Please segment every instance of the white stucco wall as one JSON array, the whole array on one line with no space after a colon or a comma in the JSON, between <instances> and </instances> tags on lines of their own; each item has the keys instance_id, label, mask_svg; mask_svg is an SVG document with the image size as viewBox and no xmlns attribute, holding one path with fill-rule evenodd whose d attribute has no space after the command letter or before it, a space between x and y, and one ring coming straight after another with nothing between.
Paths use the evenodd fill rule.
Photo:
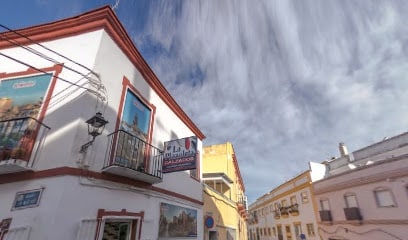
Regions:
<instances>
[{"instance_id":1,"label":"white stucco wall","mask_svg":"<svg viewBox=\"0 0 408 240\"><path fill-rule=\"evenodd\" d=\"M105 31L99 30L83 34L42 43L48 47L90 68L98 74L108 93L107 106L97 105L95 96L58 79L53 93L54 97L46 114L44 121L51 129L33 167L37 171L67 166L78 167L78 161L84 160L89 166L89 170L99 172L103 166L108 139L106 135L114 131L121 94L123 77L127 78L149 103L157 107L153 126L152 145L162 148L164 141L195 135L192 131L149 86L138 71ZM189 176L189 171L165 174L161 183L154 186L175 193L171 196L149 190L144 190L108 182L96 183L82 177L66 176L51 177L5 184L0 184L0 207L0 218L12 217L12 228L29 224L32 230L29 239L36 240L59 239L74 240L80 219L95 218L97 209L103 208L113 211L124 209L134 212L145 211L145 217L142 230L142 239L157 239L158 219L160 202L165 202L197 210L198 240L204 235L202 230L203 222L202 205L175 197L174 194L181 194L198 202L202 201L202 184ZM80 146L90 140L85 121L97 111L101 111L108 123L103 134L97 138L85 156L79 153ZM9 211L16 192L38 188L45 187L40 206L16 211ZM1 51L40 68L50 67L55 64L28 53L20 48L12 48ZM24 71L28 68L1 57L0 72L11 72ZM81 76L64 67L59 77L89 87ZM88 71L56 55L48 53L59 62L76 69L86 75ZM201 153L202 144L199 140L198 149Z\"/></svg>"},{"instance_id":2,"label":"white stucco wall","mask_svg":"<svg viewBox=\"0 0 408 240\"><path fill-rule=\"evenodd\" d=\"M404 239L408 234L406 219L408 219L408 213L404 210L408 208L407 194L408 170L408 163L406 158L401 158L376 163L352 170L347 173L340 174L314 183L316 205L322 199L328 199L333 220L332 225L321 224L319 232L326 238L330 237L341 236L346 239L354 239L357 237L362 240L369 239ZM344 195L347 193L355 193L357 200L359 209L363 219L359 224L351 224L346 220L344 210L346 206ZM395 203L395 207L378 207L373 190L380 188L387 188L392 194Z\"/></svg>"}]
</instances>

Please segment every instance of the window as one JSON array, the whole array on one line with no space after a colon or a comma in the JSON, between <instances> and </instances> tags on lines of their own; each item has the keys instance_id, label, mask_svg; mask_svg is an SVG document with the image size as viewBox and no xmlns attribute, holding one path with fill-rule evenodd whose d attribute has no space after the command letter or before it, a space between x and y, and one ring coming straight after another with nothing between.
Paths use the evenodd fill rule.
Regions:
<instances>
[{"instance_id":1,"label":"window","mask_svg":"<svg viewBox=\"0 0 408 240\"><path fill-rule=\"evenodd\" d=\"M302 203L308 203L309 202L308 195L307 191L303 191L305 192L301 192L301 195Z\"/></svg>"},{"instance_id":2,"label":"window","mask_svg":"<svg viewBox=\"0 0 408 240\"><path fill-rule=\"evenodd\" d=\"M320 206L321 210L330 210L329 201L328 199L321 199L320 202Z\"/></svg>"},{"instance_id":3,"label":"window","mask_svg":"<svg viewBox=\"0 0 408 240\"><path fill-rule=\"evenodd\" d=\"M285 227L286 239L288 240L292 240L292 236L291 229L290 225L286 225Z\"/></svg>"},{"instance_id":4,"label":"window","mask_svg":"<svg viewBox=\"0 0 408 240\"><path fill-rule=\"evenodd\" d=\"M293 205L297 203L297 200L295 195L290 197L290 201L291 205Z\"/></svg>"},{"instance_id":5,"label":"window","mask_svg":"<svg viewBox=\"0 0 408 240\"><path fill-rule=\"evenodd\" d=\"M286 207L287 206L287 202L285 198L284 200L281 201L282 207Z\"/></svg>"},{"instance_id":6,"label":"window","mask_svg":"<svg viewBox=\"0 0 408 240\"><path fill-rule=\"evenodd\" d=\"M273 236L277 237L276 236L276 228L274 227L272 228Z\"/></svg>"},{"instance_id":7,"label":"window","mask_svg":"<svg viewBox=\"0 0 408 240\"><path fill-rule=\"evenodd\" d=\"M268 235L271 236L271 228L268 228Z\"/></svg>"},{"instance_id":8,"label":"window","mask_svg":"<svg viewBox=\"0 0 408 240\"><path fill-rule=\"evenodd\" d=\"M294 223L294 227L295 235L297 237L301 236L299 235L302 234L301 224L299 223Z\"/></svg>"},{"instance_id":9,"label":"window","mask_svg":"<svg viewBox=\"0 0 408 240\"><path fill-rule=\"evenodd\" d=\"M379 188L374 191L374 193L378 208L379 207L395 207L395 202L394 202L392 194L389 189L383 188Z\"/></svg>"},{"instance_id":10,"label":"window","mask_svg":"<svg viewBox=\"0 0 408 240\"><path fill-rule=\"evenodd\" d=\"M306 225L308 236L313 237L311 236L315 236L315 234L314 227L312 223L308 223L310 224L306 224Z\"/></svg>"},{"instance_id":11,"label":"window","mask_svg":"<svg viewBox=\"0 0 408 240\"><path fill-rule=\"evenodd\" d=\"M358 207L356 195L353 193L346 193L344 196L346 207L347 208Z\"/></svg>"},{"instance_id":12,"label":"window","mask_svg":"<svg viewBox=\"0 0 408 240\"><path fill-rule=\"evenodd\" d=\"M275 210L279 210L279 203L276 202L275 204L274 202L274 206Z\"/></svg>"}]
</instances>

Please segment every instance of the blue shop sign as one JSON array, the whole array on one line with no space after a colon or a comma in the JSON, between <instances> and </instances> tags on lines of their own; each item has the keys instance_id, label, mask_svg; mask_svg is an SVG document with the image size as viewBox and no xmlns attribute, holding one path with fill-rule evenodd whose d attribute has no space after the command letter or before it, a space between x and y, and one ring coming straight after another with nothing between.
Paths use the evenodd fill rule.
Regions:
<instances>
[{"instance_id":1,"label":"blue shop sign","mask_svg":"<svg viewBox=\"0 0 408 240\"><path fill-rule=\"evenodd\" d=\"M16 195L13 205L12 210L16 210L24 208L35 207L39 205L40 200L43 190L43 188L39 189L37 189L26 191L21 192L17 192Z\"/></svg>"}]
</instances>

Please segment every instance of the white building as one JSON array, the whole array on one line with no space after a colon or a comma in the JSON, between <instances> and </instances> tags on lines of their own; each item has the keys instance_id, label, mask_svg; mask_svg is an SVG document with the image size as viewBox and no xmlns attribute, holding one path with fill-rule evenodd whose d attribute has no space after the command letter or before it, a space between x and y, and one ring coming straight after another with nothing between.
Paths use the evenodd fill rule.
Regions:
<instances>
[{"instance_id":1,"label":"white building","mask_svg":"<svg viewBox=\"0 0 408 240\"><path fill-rule=\"evenodd\" d=\"M385 240L397 240L408 239L408 132L403 134L387 139L348 154L344 144L340 144L341 157L320 163L310 163L312 173L313 187L316 203L319 209L319 223L318 234L325 240L351 240L355 239L364 240L380 239Z\"/></svg>"},{"instance_id":2,"label":"white building","mask_svg":"<svg viewBox=\"0 0 408 240\"><path fill-rule=\"evenodd\" d=\"M197 149L199 159L204 135L189 118L163 86L142 57L112 10L107 6L75 17L15 31L0 33L0 219L0 240L59 240L116 239L203 238L202 188L199 160L197 170L187 170L169 173L162 173L164 142L177 139L183 139L182 149ZM88 125L98 127L102 134L88 131Z\"/></svg>"},{"instance_id":3,"label":"white building","mask_svg":"<svg viewBox=\"0 0 408 240\"><path fill-rule=\"evenodd\" d=\"M306 171L275 188L268 193L262 196L249 206L249 213L248 232L250 240L297 240L304 239L315 240L319 239L317 233L317 221L316 214L317 210L312 199L311 182L310 172Z\"/></svg>"}]
</instances>

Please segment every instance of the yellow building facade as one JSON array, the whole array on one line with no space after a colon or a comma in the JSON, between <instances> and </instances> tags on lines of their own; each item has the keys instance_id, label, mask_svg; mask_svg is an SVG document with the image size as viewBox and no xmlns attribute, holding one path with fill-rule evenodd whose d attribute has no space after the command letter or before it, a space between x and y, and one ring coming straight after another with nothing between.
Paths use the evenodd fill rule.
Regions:
<instances>
[{"instance_id":1,"label":"yellow building facade","mask_svg":"<svg viewBox=\"0 0 408 240\"><path fill-rule=\"evenodd\" d=\"M203 148L203 155L202 168L204 186L203 191L204 206L203 210L204 220L204 240L247 240L247 199L245 193L245 188L233 146L230 142L222 144L207 146Z\"/></svg>"},{"instance_id":2,"label":"yellow building facade","mask_svg":"<svg viewBox=\"0 0 408 240\"><path fill-rule=\"evenodd\" d=\"M310 171L305 171L268 192L259 198L249 206L249 219L248 224L249 240L321 240L317 233L317 208L313 199L312 183Z\"/></svg>"}]
</instances>

